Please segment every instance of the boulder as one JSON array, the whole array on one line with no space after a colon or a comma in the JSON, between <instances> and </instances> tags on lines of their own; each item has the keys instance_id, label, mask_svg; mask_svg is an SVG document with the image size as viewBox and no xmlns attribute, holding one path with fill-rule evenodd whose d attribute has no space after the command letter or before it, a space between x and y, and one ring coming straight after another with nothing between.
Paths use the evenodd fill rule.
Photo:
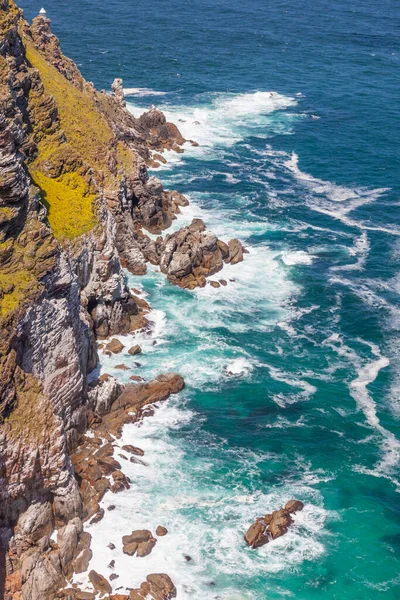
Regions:
<instances>
[{"instance_id":1,"label":"boulder","mask_svg":"<svg viewBox=\"0 0 400 600\"><path fill-rule=\"evenodd\" d=\"M137 345L132 346L128 351L129 354L133 356L141 353L142 351L142 349L140 345L136 344Z\"/></svg>"},{"instance_id":2,"label":"boulder","mask_svg":"<svg viewBox=\"0 0 400 600\"><path fill-rule=\"evenodd\" d=\"M89 548L85 548L87 549L82 550L75 560L74 563L74 572L77 574L83 573L87 571L89 564L90 561L92 557L92 552Z\"/></svg>"},{"instance_id":3,"label":"boulder","mask_svg":"<svg viewBox=\"0 0 400 600\"><path fill-rule=\"evenodd\" d=\"M114 338L111 341L106 344L105 348L110 352L115 354L116 353L120 353L124 348L124 346L118 339Z\"/></svg>"},{"instance_id":4,"label":"boulder","mask_svg":"<svg viewBox=\"0 0 400 600\"><path fill-rule=\"evenodd\" d=\"M294 500L291 500L286 503L284 508L290 513L294 513L298 511L300 511L304 508L304 504L301 501L293 499Z\"/></svg>"},{"instance_id":5,"label":"boulder","mask_svg":"<svg viewBox=\"0 0 400 600\"><path fill-rule=\"evenodd\" d=\"M129 445L123 445L121 449L126 452L139 456L143 456L144 455L144 451L143 450L132 445L128 444Z\"/></svg>"},{"instance_id":6,"label":"boulder","mask_svg":"<svg viewBox=\"0 0 400 600\"><path fill-rule=\"evenodd\" d=\"M176 597L176 589L171 579L165 574L152 574L147 576L146 581L141 584L140 588L136 589L130 591L129 600L170 600Z\"/></svg>"},{"instance_id":7,"label":"boulder","mask_svg":"<svg viewBox=\"0 0 400 600\"><path fill-rule=\"evenodd\" d=\"M96 591L100 593L100 597L104 596L104 594L111 594L112 588L110 584L107 579L100 574L93 570L91 570L88 576L91 583Z\"/></svg>"},{"instance_id":8,"label":"boulder","mask_svg":"<svg viewBox=\"0 0 400 600\"><path fill-rule=\"evenodd\" d=\"M168 532L168 531L165 527L161 526L158 526L156 530L156 535L160 537L165 536Z\"/></svg>"},{"instance_id":9,"label":"boulder","mask_svg":"<svg viewBox=\"0 0 400 600\"><path fill-rule=\"evenodd\" d=\"M228 242L229 252L229 256L227 262L233 265L243 261L243 247L241 243L238 239L233 239Z\"/></svg>"},{"instance_id":10,"label":"boulder","mask_svg":"<svg viewBox=\"0 0 400 600\"><path fill-rule=\"evenodd\" d=\"M134 530L131 535L123 536L122 540L123 544L123 552L128 555L131 556L135 554L139 557L144 557L151 553L152 550L155 545L157 540L154 538L149 530Z\"/></svg>"}]
</instances>

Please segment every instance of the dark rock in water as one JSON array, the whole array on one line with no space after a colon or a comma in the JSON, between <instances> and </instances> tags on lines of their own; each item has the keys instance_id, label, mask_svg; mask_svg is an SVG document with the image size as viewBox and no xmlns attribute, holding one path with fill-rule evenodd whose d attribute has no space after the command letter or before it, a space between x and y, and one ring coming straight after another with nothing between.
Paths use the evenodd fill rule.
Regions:
<instances>
[{"instance_id":1,"label":"dark rock in water","mask_svg":"<svg viewBox=\"0 0 400 600\"><path fill-rule=\"evenodd\" d=\"M138 362L134 362L134 365L137 367L141 367L142 365L142 364Z\"/></svg>"},{"instance_id":2,"label":"dark rock in water","mask_svg":"<svg viewBox=\"0 0 400 600\"><path fill-rule=\"evenodd\" d=\"M156 530L156 535L160 537L165 536L168 532L168 531L165 527L161 526L158 526Z\"/></svg>"},{"instance_id":3,"label":"dark rock in water","mask_svg":"<svg viewBox=\"0 0 400 600\"><path fill-rule=\"evenodd\" d=\"M303 509L303 503L296 500L291 500L286 504L284 508L275 511L262 517L257 518L255 522L249 528L244 537L246 542L250 547L255 548L262 546L275 539L285 534L294 521L291 517L291 514Z\"/></svg>"},{"instance_id":4,"label":"dark rock in water","mask_svg":"<svg viewBox=\"0 0 400 600\"><path fill-rule=\"evenodd\" d=\"M114 550L116 546L112 543L109 543L108 546L109 549Z\"/></svg>"},{"instance_id":5,"label":"dark rock in water","mask_svg":"<svg viewBox=\"0 0 400 600\"><path fill-rule=\"evenodd\" d=\"M115 565L115 560L113 560L108 564L108 568L113 569L114 569Z\"/></svg>"},{"instance_id":6,"label":"dark rock in water","mask_svg":"<svg viewBox=\"0 0 400 600\"><path fill-rule=\"evenodd\" d=\"M129 367L127 365L123 364L119 364L114 367L114 368L119 370L123 370L125 371L129 370Z\"/></svg>"},{"instance_id":7,"label":"dark rock in water","mask_svg":"<svg viewBox=\"0 0 400 600\"><path fill-rule=\"evenodd\" d=\"M185 560L188 562L192 561L192 557L188 555L184 555Z\"/></svg>"},{"instance_id":8,"label":"dark rock in water","mask_svg":"<svg viewBox=\"0 0 400 600\"><path fill-rule=\"evenodd\" d=\"M115 573L112 573L109 578L111 582L112 581L115 580L120 577L119 576L119 575Z\"/></svg>"},{"instance_id":9,"label":"dark rock in water","mask_svg":"<svg viewBox=\"0 0 400 600\"><path fill-rule=\"evenodd\" d=\"M115 508L115 505L112 505L108 506L107 510L111 511L115 510L116 506Z\"/></svg>"}]
</instances>

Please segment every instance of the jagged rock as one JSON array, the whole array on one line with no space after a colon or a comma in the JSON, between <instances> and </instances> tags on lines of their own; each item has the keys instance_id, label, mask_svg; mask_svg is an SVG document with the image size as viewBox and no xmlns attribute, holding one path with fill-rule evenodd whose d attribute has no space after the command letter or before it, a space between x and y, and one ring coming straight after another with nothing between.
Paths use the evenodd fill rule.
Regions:
<instances>
[{"instance_id":1,"label":"jagged rock","mask_svg":"<svg viewBox=\"0 0 400 600\"><path fill-rule=\"evenodd\" d=\"M118 340L114 338L107 344L106 345L106 349L111 352L115 354L115 353L119 353L124 349L124 345Z\"/></svg>"},{"instance_id":2,"label":"jagged rock","mask_svg":"<svg viewBox=\"0 0 400 600\"><path fill-rule=\"evenodd\" d=\"M119 78L115 78L113 82L111 88L112 86L113 93L116 100L124 109L126 106L126 102L123 89L123 80Z\"/></svg>"},{"instance_id":3,"label":"jagged rock","mask_svg":"<svg viewBox=\"0 0 400 600\"><path fill-rule=\"evenodd\" d=\"M255 522L251 525L245 535L245 541L250 547L255 548L262 546L269 542L285 534L290 526L294 523L290 515L298 511L303 509L303 503L296 500L291 500L286 504L284 508L275 511L262 517L257 518Z\"/></svg>"},{"instance_id":4,"label":"jagged rock","mask_svg":"<svg viewBox=\"0 0 400 600\"><path fill-rule=\"evenodd\" d=\"M88 391L89 401L95 413L101 416L102 415L108 412L112 404L118 397L121 394L123 387L115 378L107 374L103 374L100 378L89 385Z\"/></svg>"},{"instance_id":5,"label":"jagged rock","mask_svg":"<svg viewBox=\"0 0 400 600\"><path fill-rule=\"evenodd\" d=\"M133 346L128 350L128 352L129 354L133 356L141 353L142 351L141 346L137 344Z\"/></svg>"},{"instance_id":6,"label":"jagged rock","mask_svg":"<svg viewBox=\"0 0 400 600\"><path fill-rule=\"evenodd\" d=\"M104 594L111 594L112 588L110 584L105 577L93 570L89 572L88 577L95 590L100 593L100 597L104 596Z\"/></svg>"},{"instance_id":7,"label":"jagged rock","mask_svg":"<svg viewBox=\"0 0 400 600\"><path fill-rule=\"evenodd\" d=\"M168 532L168 531L165 527L161 526L158 526L156 530L156 535L160 537L165 536Z\"/></svg>"}]
</instances>

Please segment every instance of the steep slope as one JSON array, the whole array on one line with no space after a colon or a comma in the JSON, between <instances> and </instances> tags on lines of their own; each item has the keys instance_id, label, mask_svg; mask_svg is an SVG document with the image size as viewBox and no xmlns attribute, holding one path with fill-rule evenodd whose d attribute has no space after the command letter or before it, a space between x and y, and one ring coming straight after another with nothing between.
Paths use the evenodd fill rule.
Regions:
<instances>
[{"instance_id":1,"label":"steep slope","mask_svg":"<svg viewBox=\"0 0 400 600\"><path fill-rule=\"evenodd\" d=\"M174 235L152 240L145 231L162 234L187 200L176 191L165 191L159 181L147 174L147 166L156 164L153 154L166 148L178 151L185 141L176 127L154 108L137 119L126 110L120 81L113 82L114 96L96 91L92 84L85 81L74 63L63 55L47 18L37 17L30 27L12 0L0 0L0 324L1 332L0 349L0 597L9 600L52 600L71 574L77 554L91 545L82 529L82 520L96 513L100 496L113 487L91 457L89 468L73 458L80 471L76 472L70 457L80 443L88 457L97 449L92 440L86 448L84 434L89 426L96 433L96 444L108 442L132 416L129 406L137 406L137 418L141 418L141 407L181 390L184 382L177 376L164 376L151 383L132 385L125 390L111 378L101 379L88 387L87 376L98 364L96 340L146 327L147 303L133 296L126 285L122 265L138 276L146 272L146 262L157 263L173 283L191 288L206 283L206 277L220 269L224 261L235 263L243 257L240 242L223 244L198 221ZM57 531L57 543L50 537Z\"/></svg>"}]
</instances>

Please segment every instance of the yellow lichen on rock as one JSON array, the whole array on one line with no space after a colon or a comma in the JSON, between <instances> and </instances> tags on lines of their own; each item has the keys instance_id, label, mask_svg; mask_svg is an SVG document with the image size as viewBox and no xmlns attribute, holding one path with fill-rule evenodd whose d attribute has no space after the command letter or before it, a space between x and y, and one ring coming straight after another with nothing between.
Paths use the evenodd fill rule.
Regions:
<instances>
[{"instance_id":1,"label":"yellow lichen on rock","mask_svg":"<svg viewBox=\"0 0 400 600\"><path fill-rule=\"evenodd\" d=\"M42 201L48 212L48 220L56 238L61 239L72 239L89 231L94 227L96 222L94 214L93 205L96 196L90 192L89 187L83 178L78 174L73 172L64 174L59 177L55 178L48 177L39 171L34 170L32 174L35 183L40 189Z\"/></svg>"}]
</instances>

